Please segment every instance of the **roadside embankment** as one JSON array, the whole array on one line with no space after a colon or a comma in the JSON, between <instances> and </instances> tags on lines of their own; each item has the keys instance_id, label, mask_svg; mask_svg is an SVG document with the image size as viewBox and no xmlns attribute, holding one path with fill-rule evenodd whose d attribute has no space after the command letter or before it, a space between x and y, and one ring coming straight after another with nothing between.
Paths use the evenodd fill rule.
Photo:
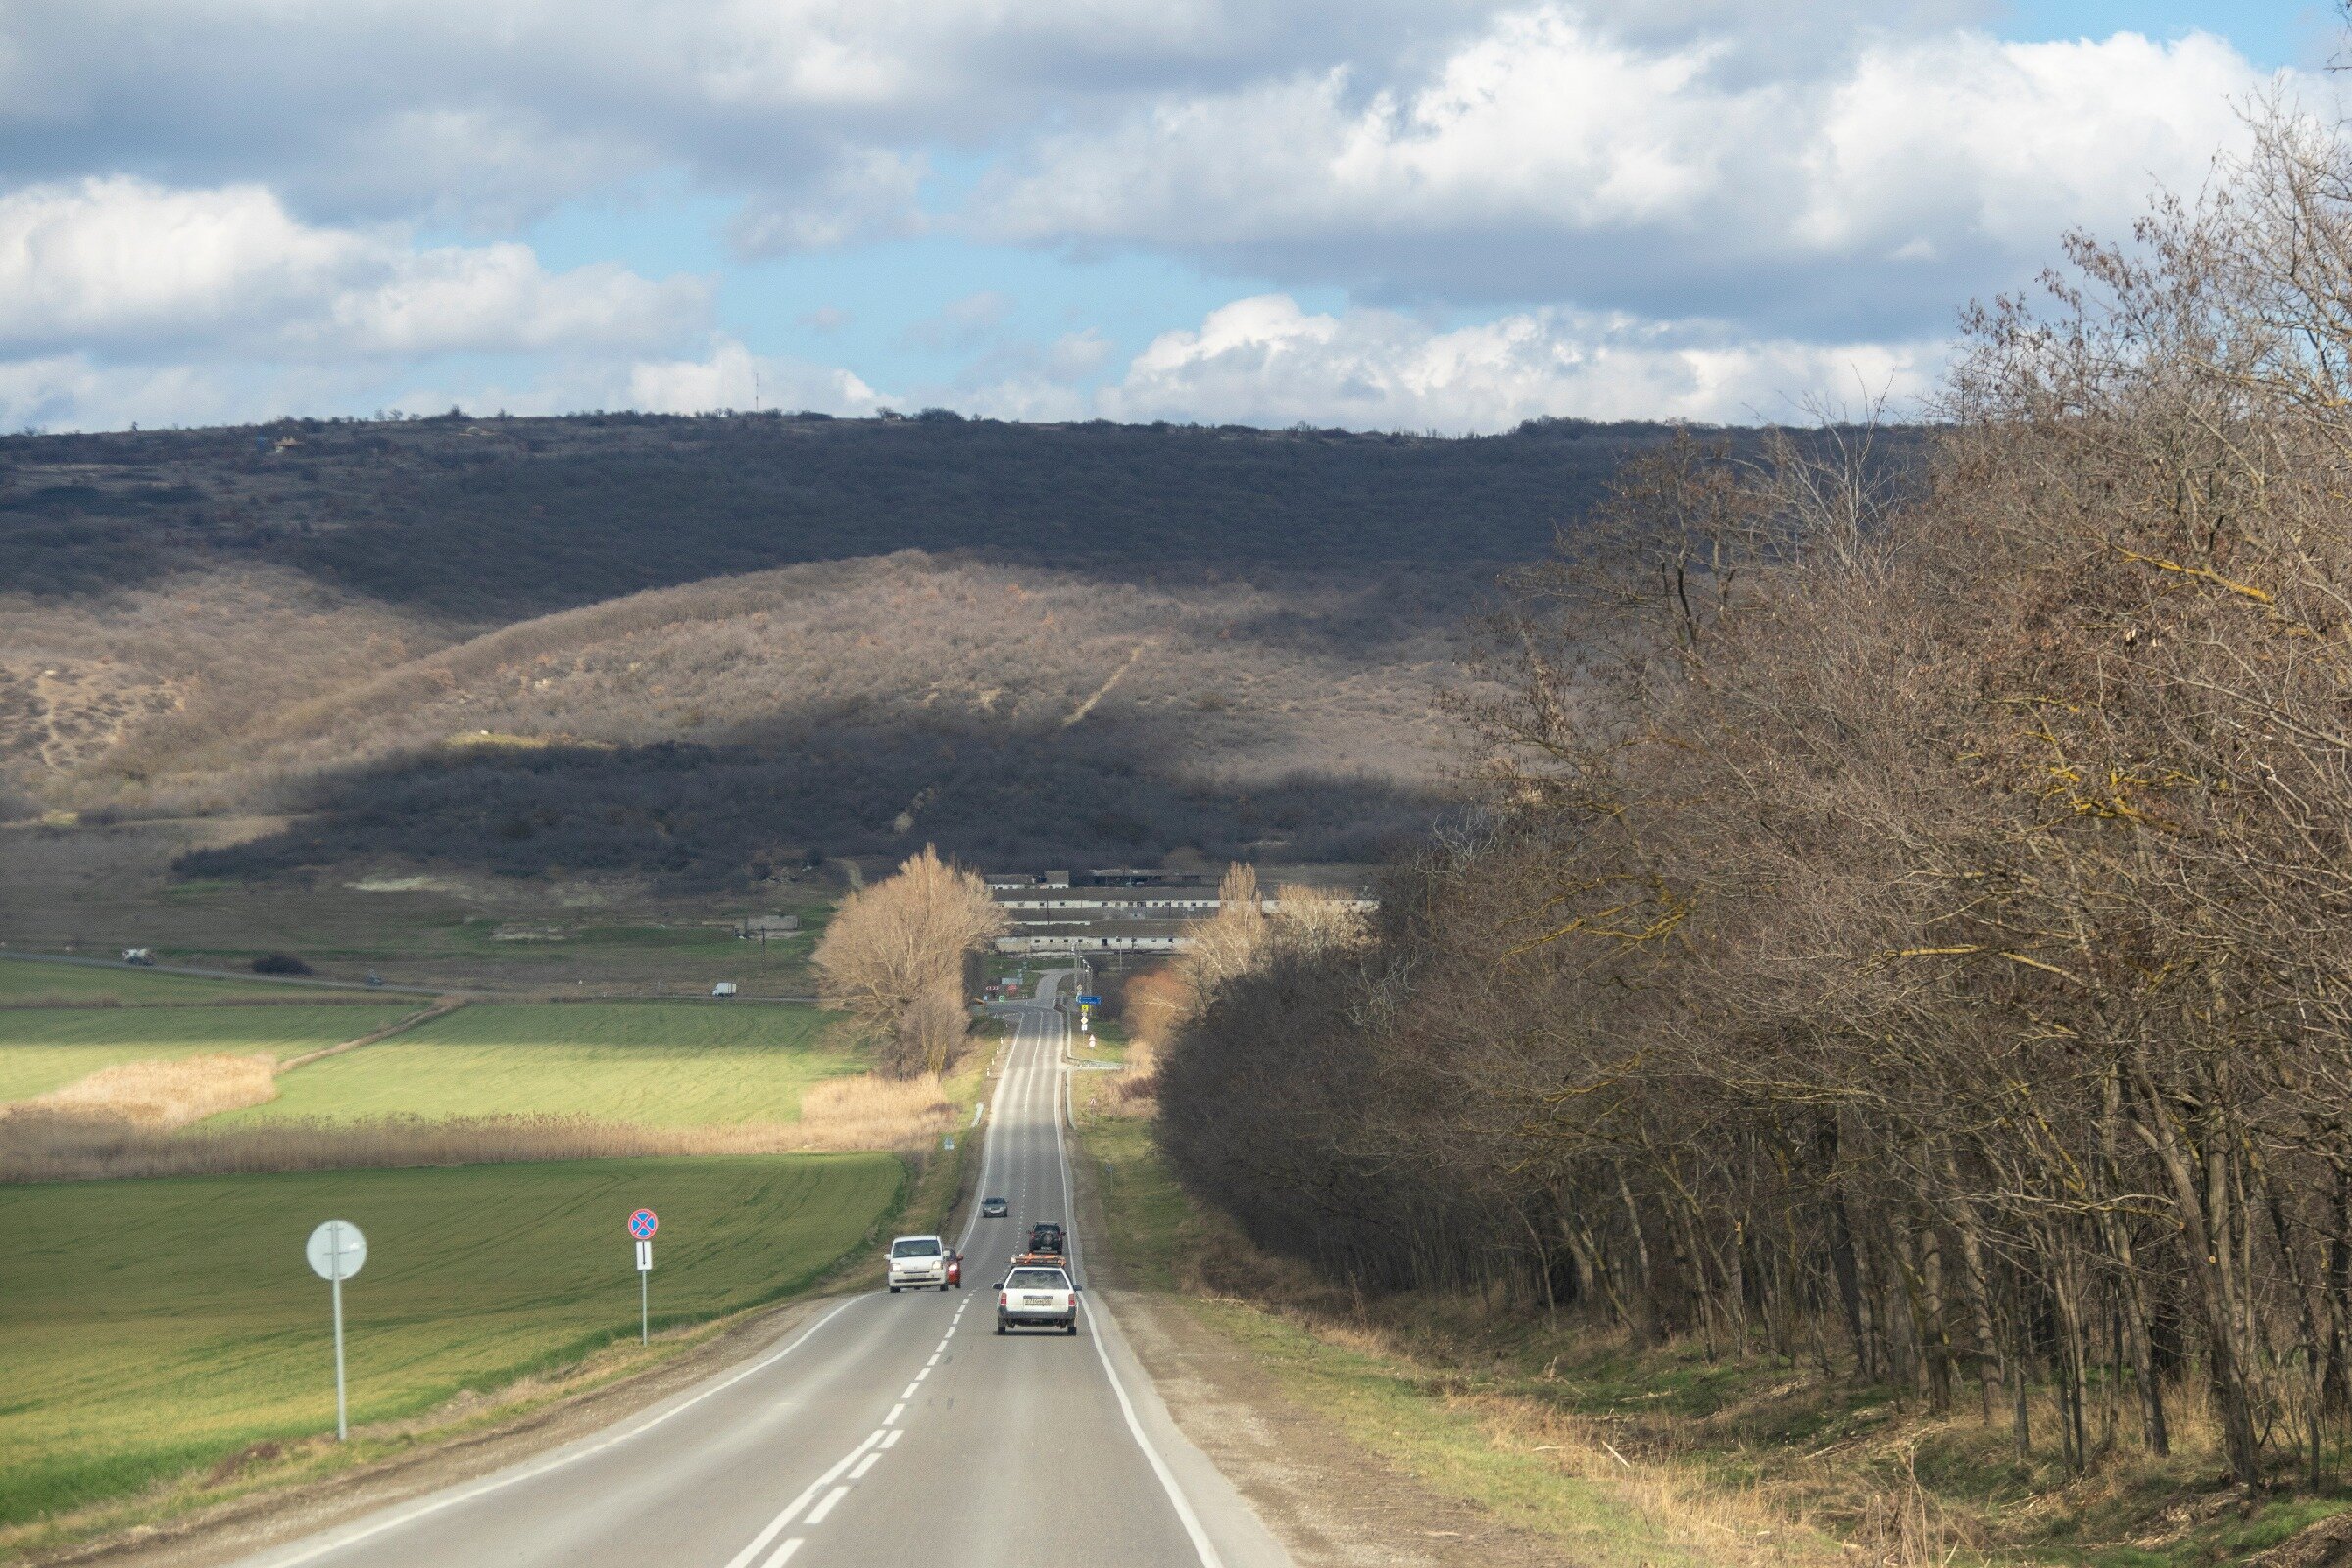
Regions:
<instances>
[{"instance_id":1,"label":"roadside embankment","mask_svg":"<svg viewBox=\"0 0 2352 1568\"><path fill-rule=\"evenodd\" d=\"M1431 1494L1470 1508L1478 1532L1540 1537L1578 1568L1628 1568L1684 1563L1788 1568L1834 1562L1888 1565L2071 1563L2106 1568L2180 1568L2222 1561L2316 1568L2347 1497L2252 1496L2217 1488L2211 1420L2186 1399L2172 1460L2150 1461L2118 1447L2082 1476L2070 1473L2054 1450L2018 1455L2009 1409L1932 1416L1888 1388L1854 1385L1768 1355L1708 1357L1695 1342L1634 1348L1622 1333L1464 1298L1415 1295L1360 1299L1262 1251L1178 1188L1153 1149L1150 1097L1137 1084L1083 1074L1074 1087L1086 1172L1113 1243L1116 1284L1162 1307L1168 1352L1203 1331L1319 1427ZM1288 1427L1285 1446L1311 1445L1298 1416L1275 1409L1251 1418ZM2036 1391L2034 1420L2054 1419Z\"/></svg>"},{"instance_id":2,"label":"roadside embankment","mask_svg":"<svg viewBox=\"0 0 2352 1568\"><path fill-rule=\"evenodd\" d=\"M1823 1536L1750 1492L1705 1486L1669 1468L1613 1456L1592 1432L1555 1412L1540 1412L1387 1344L1184 1197L1154 1153L1148 1118L1117 1114L1118 1084L1080 1081L1079 1133L1087 1179L1111 1240L1110 1281L1146 1306L1133 1337L1190 1435L1206 1446L1284 1535L1299 1561L1346 1562L1402 1551L1439 1565L1571 1561L1581 1568L1802 1568L1855 1560ZM1247 1420L1193 1421L1181 1392L1222 1361L1236 1364L1216 1398L1250 1402ZM1280 1455L1235 1451L1233 1432L1280 1431Z\"/></svg>"}]
</instances>

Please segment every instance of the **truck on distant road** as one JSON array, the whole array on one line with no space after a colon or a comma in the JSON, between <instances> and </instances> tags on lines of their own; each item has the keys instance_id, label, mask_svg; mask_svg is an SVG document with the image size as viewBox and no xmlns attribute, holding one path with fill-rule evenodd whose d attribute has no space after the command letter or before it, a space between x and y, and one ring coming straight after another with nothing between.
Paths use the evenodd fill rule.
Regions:
<instances>
[{"instance_id":1,"label":"truck on distant road","mask_svg":"<svg viewBox=\"0 0 2352 1568\"><path fill-rule=\"evenodd\" d=\"M1077 1332L1075 1296L1079 1293L1065 1270L1059 1267L1014 1267L999 1288L997 1333L1004 1334L1014 1327L1057 1327L1070 1336Z\"/></svg>"}]
</instances>

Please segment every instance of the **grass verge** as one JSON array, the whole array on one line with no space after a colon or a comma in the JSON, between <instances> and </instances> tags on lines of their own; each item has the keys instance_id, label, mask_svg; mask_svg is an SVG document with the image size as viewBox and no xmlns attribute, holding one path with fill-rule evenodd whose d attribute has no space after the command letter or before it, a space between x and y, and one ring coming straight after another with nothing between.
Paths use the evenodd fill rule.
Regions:
<instances>
[{"instance_id":1,"label":"grass verge","mask_svg":"<svg viewBox=\"0 0 2352 1568\"><path fill-rule=\"evenodd\" d=\"M303 1238L324 1217L352 1219L369 1239L368 1266L345 1290L354 1422L365 1428L415 1421L461 1398L573 1365L636 1332L637 1294L622 1218L641 1203L662 1213L653 1298L658 1329L702 1323L808 1289L916 1196L904 1163L888 1154L829 1154L196 1178L17 1188L9 1199L20 1232L0 1320L0 1544L25 1545L42 1534L35 1522L149 1491L265 1446L286 1447L332 1426L327 1293L303 1262Z\"/></svg>"},{"instance_id":2,"label":"grass verge","mask_svg":"<svg viewBox=\"0 0 2352 1568\"><path fill-rule=\"evenodd\" d=\"M1173 1296L1192 1315L1250 1354L1290 1396L1333 1421L1351 1441L1437 1491L1476 1502L1506 1523L1553 1538L1589 1568L1695 1568L1715 1564L1820 1565L1844 1559L1831 1541L1741 1494L1715 1495L1656 1467L1617 1458L1571 1420L1512 1407L1431 1366L1390 1352L1368 1337L1208 1287L1197 1275L1194 1260L1244 1246L1224 1225L1197 1210L1160 1164L1146 1118L1092 1113L1081 1115L1080 1140L1098 1178L1124 1285Z\"/></svg>"},{"instance_id":3,"label":"grass verge","mask_svg":"<svg viewBox=\"0 0 2352 1568\"><path fill-rule=\"evenodd\" d=\"M1253 1249L1224 1221L1194 1206L1157 1159L1149 1120L1109 1074L1081 1076L1081 1136L1107 1212L1125 1284L1171 1295L1194 1316L1252 1354L1296 1399L1327 1415L1362 1446L1432 1487L1571 1544L1573 1560L1598 1568L1692 1563L1789 1565L1838 1561L1917 1568L1984 1564L2063 1564L2090 1568L2182 1568L2223 1562L2316 1568L2352 1558L2329 1555L2352 1494L2243 1496L2222 1485L2201 1410L2187 1395L2177 1399L2175 1457L2155 1460L2120 1440L2082 1476L2069 1475L2053 1451L2053 1411L2037 1393L2033 1415L2042 1440L2033 1455L2017 1457L2005 1409L1989 1424L1972 1411L1930 1419L1884 1389L1828 1381L1766 1355L1711 1361L1692 1344L1635 1350L1619 1336L1579 1324L1485 1310L1476 1298L1356 1301Z\"/></svg>"},{"instance_id":4,"label":"grass verge","mask_svg":"<svg viewBox=\"0 0 2352 1568\"><path fill-rule=\"evenodd\" d=\"M667 1366L747 1322L747 1311L791 1297L872 1284L879 1239L900 1230L945 1231L965 1194L971 1141L961 1135L994 1063L985 1046L925 1093L945 1103L958 1135L952 1151L935 1134L910 1152L254 1175L15 1188L10 1209L62 1243L13 1255L44 1288L0 1291L0 1562L63 1550L83 1551L94 1538L170 1525L223 1508L271 1506L290 1490L537 1420L543 1412ZM330 1210L368 1233L372 1257L350 1298L356 1425L349 1445L320 1436L332 1391L323 1379L324 1289L300 1262L300 1237ZM635 1345L619 1214L648 1201L663 1214L653 1345ZM448 1272L466 1257L500 1256L529 1242L539 1285L507 1269L487 1296ZM814 1178L820 1190L798 1200L777 1185Z\"/></svg>"}]
</instances>

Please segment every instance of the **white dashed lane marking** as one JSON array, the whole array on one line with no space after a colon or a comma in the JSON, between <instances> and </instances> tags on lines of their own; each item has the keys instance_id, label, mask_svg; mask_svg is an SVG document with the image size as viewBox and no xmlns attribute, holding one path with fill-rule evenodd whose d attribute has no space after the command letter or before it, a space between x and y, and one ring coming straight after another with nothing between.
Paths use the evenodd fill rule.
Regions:
<instances>
[{"instance_id":1,"label":"white dashed lane marking","mask_svg":"<svg viewBox=\"0 0 2352 1568\"><path fill-rule=\"evenodd\" d=\"M726 1568L745 1568L809 1505L809 1501L877 1445L885 1434L877 1429L810 1485L781 1512L728 1564ZM800 1541L788 1541L761 1568L775 1568L799 1548ZM810 1516L812 1523L829 1503Z\"/></svg>"},{"instance_id":2,"label":"white dashed lane marking","mask_svg":"<svg viewBox=\"0 0 2352 1568\"><path fill-rule=\"evenodd\" d=\"M805 1526L820 1525L852 1491L852 1484L863 1479L880 1462L881 1452L895 1446L906 1431L899 1423L921 1385L942 1362L951 1338L975 1298L961 1298L929 1358L911 1380L878 1429L813 1482L761 1531L726 1568L746 1568L806 1511ZM1000 1089L999 1102L1010 1092L1024 1106L1037 1099L1047 1080L1034 1070L1023 1073L1017 1086L1009 1082ZM782 1568L806 1543L806 1536L785 1539L759 1568ZM1069 1207L1068 1175L1058 1119L1054 1128L1056 1152L1063 1167L1063 1207ZM983 1188L997 1152L992 1138L983 1172ZM1016 1201L1026 1207L1026 1188L1016 1186ZM963 1242L968 1245L975 1222L968 1222ZM1214 1558L1203 1549L1203 1563L1214 1565ZM1113 1373L1113 1388L1126 1403ZM1147 1457L1158 1460L1146 1445ZM1188 1512L1178 1497L1180 1514Z\"/></svg>"}]
</instances>

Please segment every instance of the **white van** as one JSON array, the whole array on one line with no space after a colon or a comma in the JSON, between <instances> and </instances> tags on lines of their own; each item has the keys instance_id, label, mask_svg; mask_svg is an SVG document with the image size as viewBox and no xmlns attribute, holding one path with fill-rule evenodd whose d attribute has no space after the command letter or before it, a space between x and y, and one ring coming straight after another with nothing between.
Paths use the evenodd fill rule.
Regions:
<instances>
[{"instance_id":1,"label":"white van","mask_svg":"<svg viewBox=\"0 0 2352 1568\"><path fill-rule=\"evenodd\" d=\"M887 1256L887 1281L891 1292L932 1286L942 1291L949 1289L948 1268L950 1250L939 1235L927 1234L896 1237L892 1242Z\"/></svg>"}]
</instances>

